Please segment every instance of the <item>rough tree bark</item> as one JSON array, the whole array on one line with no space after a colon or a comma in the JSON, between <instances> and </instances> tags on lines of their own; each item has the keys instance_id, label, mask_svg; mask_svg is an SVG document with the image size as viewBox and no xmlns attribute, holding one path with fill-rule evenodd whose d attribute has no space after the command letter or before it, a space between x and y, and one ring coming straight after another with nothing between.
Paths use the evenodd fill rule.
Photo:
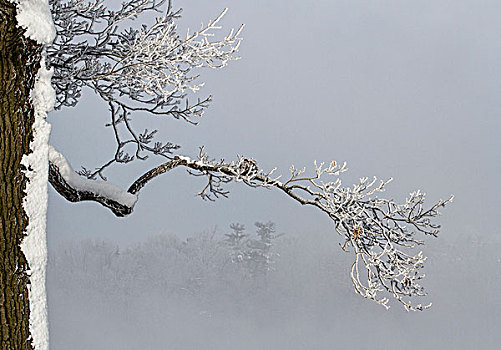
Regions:
<instances>
[{"instance_id":1,"label":"rough tree bark","mask_svg":"<svg viewBox=\"0 0 501 350\"><path fill-rule=\"evenodd\" d=\"M1 326L0 339L1 349L33 349L29 324L30 310L28 294L29 280L29 266L20 246L25 235L28 219L23 207L23 201L27 181L21 161L24 155L30 153L30 142L33 136L34 109L30 101L30 96L40 64L42 47L23 36L23 30L17 26L15 5L5 0L0 0L0 152L0 279L1 283L0 304L0 322Z\"/></svg>"}]
</instances>

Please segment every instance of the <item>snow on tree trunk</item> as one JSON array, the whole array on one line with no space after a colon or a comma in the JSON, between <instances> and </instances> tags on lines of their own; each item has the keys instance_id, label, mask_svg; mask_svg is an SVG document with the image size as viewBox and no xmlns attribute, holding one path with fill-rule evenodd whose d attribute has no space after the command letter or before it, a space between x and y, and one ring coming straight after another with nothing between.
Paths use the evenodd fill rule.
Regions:
<instances>
[{"instance_id":1,"label":"snow on tree trunk","mask_svg":"<svg viewBox=\"0 0 501 350\"><path fill-rule=\"evenodd\" d=\"M30 349L43 350L48 349L47 309L45 291L46 239L45 225L47 202L48 155L48 139L50 127L45 121L46 114L54 100L54 93L50 85L50 73L45 68L43 57L44 45L51 41L55 34L46 0L26 0L16 3L0 0L0 86L1 99L0 106L0 211L0 279L2 285L0 299L0 343L2 349Z\"/></svg>"},{"instance_id":2,"label":"snow on tree trunk","mask_svg":"<svg viewBox=\"0 0 501 350\"><path fill-rule=\"evenodd\" d=\"M49 162L48 157L50 126L45 120L48 111L52 108L55 98L55 93L50 84L52 72L47 70L45 66L45 60L42 58L34 88L31 94L35 115L35 120L33 126L33 139L30 144L31 153L24 155L21 163L27 167L26 175L29 181L26 187L26 195L23 201L23 206L29 219L26 236L21 246L30 267L30 283L31 287L29 292L30 314L30 331L32 335L35 349L48 349L48 336L47 307L45 287L47 257L46 234L46 217L48 196L47 191Z\"/></svg>"}]
</instances>

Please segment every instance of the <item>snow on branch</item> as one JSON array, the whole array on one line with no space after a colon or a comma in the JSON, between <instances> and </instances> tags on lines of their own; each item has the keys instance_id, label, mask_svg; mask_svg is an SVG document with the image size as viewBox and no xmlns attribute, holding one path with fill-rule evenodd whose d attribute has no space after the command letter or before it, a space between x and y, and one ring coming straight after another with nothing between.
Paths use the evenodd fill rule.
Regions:
<instances>
[{"instance_id":1,"label":"snow on branch","mask_svg":"<svg viewBox=\"0 0 501 350\"><path fill-rule=\"evenodd\" d=\"M340 166L335 162L314 164L314 173L307 176L305 168L299 170L292 166L289 178L284 182L273 176L274 170L266 172L259 169L255 160L240 156L233 162L210 159L202 147L197 159L177 156L147 172L132 184L126 192L106 183L79 178L58 153L51 149L50 179L57 191L67 198L69 192L71 201L94 200L109 208L118 216L123 216L131 213L140 190L151 180L168 171L181 166L186 167L191 175L206 177L208 182L198 194L203 199L212 200L229 195L222 185L232 182L241 182L251 187L277 188L301 204L316 207L332 219L337 232L343 237L342 250L354 252L354 260L350 275L357 293L388 308L389 297L393 297L408 310L423 310L432 305L412 304L412 299L427 295L419 282L425 277L422 271L426 258L421 251L415 252L416 247L424 244L417 234L437 236L440 226L432 222L433 218L439 215L439 209L452 201L452 197L446 200L441 200L429 208L424 207L425 194L419 191L412 192L403 204L399 204L390 199L379 198L378 194L384 192L386 186L391 180L379 182L375 179L362 178L353 187L343 187L339 175L346 170L346 163Z\"/></svg>"},{"instance_id":2,"label":"snow on branch","mask_svg":"<svg viewBox=\"0 0 501 350\"><path fill-rule=\"evenodd\" d=\"M61 154L51 146L49 148L49 181L56 190L64 197L71 202L88 201L94 201L98 202L112 210L113 213L118 216L124 216L130 214L137 200L137 196L121 189L117 186L107 182L90 180L80 176L75 172L62 154Z\"/></svg>"}]
</instances>

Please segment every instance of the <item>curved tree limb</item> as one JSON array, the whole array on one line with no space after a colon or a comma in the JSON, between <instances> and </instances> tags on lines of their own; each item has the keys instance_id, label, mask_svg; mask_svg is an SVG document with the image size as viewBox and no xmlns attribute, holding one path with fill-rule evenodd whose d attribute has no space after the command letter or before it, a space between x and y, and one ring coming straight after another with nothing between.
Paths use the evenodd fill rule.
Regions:
<instances>
[{"instance_id":1,"label":"curved tree limb","mask_svg":"<svg viewBox=\"0 0 501 350\"><path fill-rule=\"evenodd\" d=\"M149 182L158 176L180 166L186 167L191 175L207 177L207 185L197 194L204 199L212 200L221 196L226 197L228 193L221 186L232 181L242 182L251 187L277 188L301 204L315 207L325 213L333 220L336 230L344 239L343 250L347 251L350 247L354 254L354 262L351 269L351 278L357 293L388 308L389 298L380 294L391 296L403 305L406 310L423 310L432 305L412 305L409 298L425 296L426 292L419 282L425 276L421 271L427 258L420 252L416 253L412 249L425 243L416 237L416 233L437 236L440 226L430 220L439 215L438 209L452 201L452 197L446 200L441 200L428 209L424 209L425 194L419 191L411 192L404 204L397 204L391 199L378 198L377 194L384 191L390 180L377 183L376 179L360 178L359 183L349 187L342 187L338 175L346 170L345 164L338 166L334 161L328 166L315 163L314 175L305 175L306 169L298 170L291 166L289 179L284 182L279 181L279 177L272 178L273 170L267 173L260 170L253 159L241 157L231 163L209 159L202 147L198 159L177 156L142 175L125 191L105 182L91 180L80 177L75 180L73 171L55 150L51 149L58 156L50 155L50 182L59 193L72 202L88 200L95 201L110 209L116 216L126 216L132 212L140 190ZM327 176L336 177L335 181L322 181ZM68 174L68 168L73 174Z\"/></svg>"},{"instance_id":2,"label":"curved tree limb","mask_svg":"<svg viewBox=\"0 0 501 350\"><path fill-rule=\"evenodd\" d=\"M58 167L54 164L50 162L49 167L49 181L55 190L66 199L71 202L90 201L95 201L110 209L117 217L123 217L131 214L133 210L133 206L128 206L115 200L108 198L105 196L95 192L87 190L81 190L70 185L61 174Z\"/></svg>"},{"instance_id":3,"label":"curved tree limb","mask_svg":"<svg viewBox=\"0 0 501 350\"><path fill-rule=\"evenodd\" d=\"M116 216L121 217L129 215L132 211L137 200L137 196L126 192L114 185L106 182L90 180L78 175L71 167L65 158L51 146L49 148L49 181L55 190L70 202L91 201L95 201L110 209Z\"/></svg>"},{"instance_id":4,"label":"curved tree limb","mask_svg":"<svg viewBox=\"0 0 501 350\"><path fill-rule=\"evenodd\" d=\"M126 192L131 195L137 196L142 188L149 182L158 176L180 166L184 166L190 170L199 172L198 176L204 175L209 178L209 186L205 188L215 195L220 194L225 196L226 192L217 192L213 182L217 180L226 183L232 180L241 181L252 187L276 187L303 205L313 205L327 213L318 200L306 199L293 192L300 186L290 186L270 177L271 173L265 174L257 172L255 161L241 156L237 163L229 163L209 161L203 153L198 160L193 160L188 157L176 156L171 160L163 163L147 172L140 177L130 186ZM95 201L111 210L116 216L123 217L132 213L135 203L125 203L115 198L111 198L102 190L94 188L94 184L114 186L110 184L95 180L79 179L87 184L85 189L71 181L67 175L63 175L61 168L74 170L68 164L64 165L59 164L55 161L55 157L64 157L53 148L51 148L52 155L50 159L49 182L58 193L71 202L90 201ZM202 192L198 193L202 198L211 200L211 195ZM113 187L112 191L116 194L117 190Z\"/></svg>"}]
</instances>

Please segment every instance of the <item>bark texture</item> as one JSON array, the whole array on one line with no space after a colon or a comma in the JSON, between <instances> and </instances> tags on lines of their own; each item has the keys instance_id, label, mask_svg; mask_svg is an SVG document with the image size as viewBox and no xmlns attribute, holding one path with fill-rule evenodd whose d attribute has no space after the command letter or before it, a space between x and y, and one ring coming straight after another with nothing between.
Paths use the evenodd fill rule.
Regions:
<instances>
[{"instance_id":1,"label":"bark texture","mask_svg":"<svg viewBox=\"0 0 501 350\"><path fill-rule=\"evenodd\" d=\"M32 127L34 120L34 112L30 97L40 63L42 47L23 36L23 30L17 26L15 5L5 0L0 0L0 164L0 281L1 285L0 300L0 348L4 350L19 349L33 349L29 325L29 316L30 308L28 296L29 280L29 266L20 246L28 223L28 218L23 208L23 199L27 180L23 172L22 157L30 151L30 142L32 138Z\"/></svg>"}]
</instances>

